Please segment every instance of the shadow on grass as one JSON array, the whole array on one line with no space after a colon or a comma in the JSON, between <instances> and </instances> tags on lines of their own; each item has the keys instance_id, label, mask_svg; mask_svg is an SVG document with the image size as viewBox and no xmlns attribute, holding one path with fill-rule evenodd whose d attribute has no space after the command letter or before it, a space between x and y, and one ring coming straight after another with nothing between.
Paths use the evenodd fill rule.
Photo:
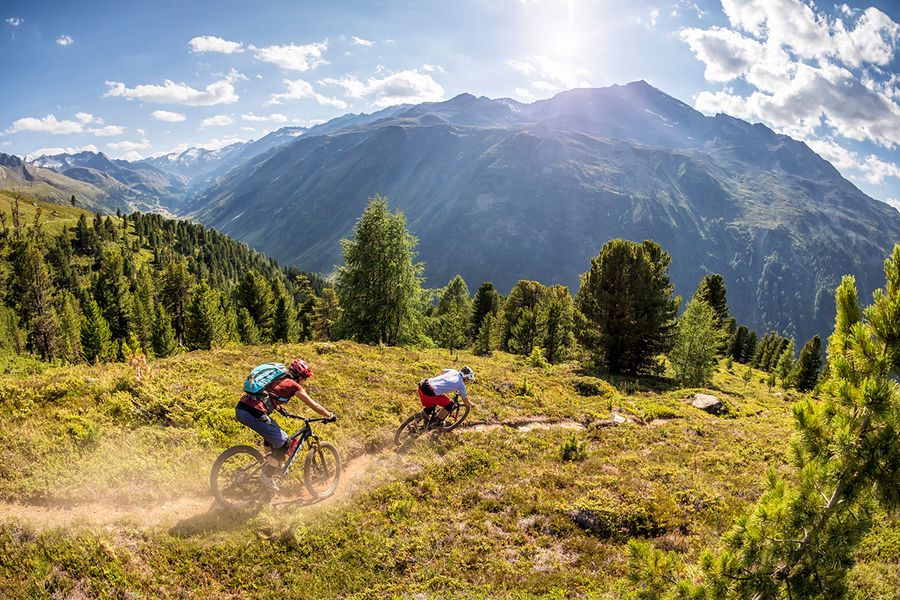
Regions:
<instances>
[{"instance_id":1,"label":"shadow on grass","mask_svg":"<svg viewBox=\"0 0 900 600\"><path fill-rule=\"evenodd\" d=\"M258 513L260 509L245 511L226 509L214 503L207 512L181 520L169 529L169 534L176 537L186 538L210 533L232 531L244 527L248 521Z\"/></svg>"},{"instance_id":2,"label":"shadow on grass","mask_svg":"<svg viewBox=\"0 0 900 600\"><path fill-rule=\"evenodd\" d=\"M587 366L583 366L575 371L577 375L602 379L607 382L623 395L628 395L647 392L660 393L671 391L679 387L674 380L666 377L649 375L629 375L613 373Z\"/></svg>"}]
</instances>

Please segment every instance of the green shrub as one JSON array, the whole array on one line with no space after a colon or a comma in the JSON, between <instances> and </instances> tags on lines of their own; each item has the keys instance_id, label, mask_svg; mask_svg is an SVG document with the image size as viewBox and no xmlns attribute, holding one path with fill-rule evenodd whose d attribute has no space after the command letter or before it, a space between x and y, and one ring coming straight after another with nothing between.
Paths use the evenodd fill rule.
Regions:
<instances>
[{"instance_id":1,"label":"green shrub","mask_svg":"<svg viewBox=\"0 0 900 600\"><path fill-rule=\"evenodd\" d=\"M579 440L575 433L571 433L563 443L560 448L560 454L562 462L579 461L583 461L587 456L587 442Z\"/></svg>"}]
</instances>

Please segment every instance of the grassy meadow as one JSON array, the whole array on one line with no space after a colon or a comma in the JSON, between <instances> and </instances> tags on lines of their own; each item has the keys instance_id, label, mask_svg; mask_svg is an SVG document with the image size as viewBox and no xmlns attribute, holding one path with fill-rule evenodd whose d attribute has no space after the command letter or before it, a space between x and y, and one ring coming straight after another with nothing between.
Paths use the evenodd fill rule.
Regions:
<instances>
[{"instance_id":1,"label":"grassy meadow","mask_svg":"<svg viewBox=\"0 0 900 600\"><path fill-rule=\"evenodd\" d=\"M7 368L0 387L0 597L203 597L212 598L279 597L573 597L621 598L633 591L627 577L626 540L637 535L692 559L705 547L716 546L731 524L762 492L767 470L789 472L793 392L767 387L760 371L748 382L722 365L708 390L676 389L665 379L602 379L571 362L546 369L527 367L523 358L503 353L481 358L464 352L371 347L340 341L333 344L271 345L189 353L158 361L92 366L49 367L30 363ZM278 502L253 515L230 515L215 508L208 490L209 468L220 451L235 443L257 443L254 434L234 421L233 410L244 375L257 363L306 356L316 372L307 390L340 418L316 432L339 447L347 469L337 496L322 503ZM469 391L475 404L467 428L420 442L399 454L389 446L396 425L419 408L414 383L445 366L472 365L479 378ZM851 583L860 598L893 598L900 587L900 520L883 514L862 550ZM700 390L715 394L727 404L727 415L710 416L685 402ZM565 445L583 448L578 460L562 460Z\"/></svg>"}]
</instances>

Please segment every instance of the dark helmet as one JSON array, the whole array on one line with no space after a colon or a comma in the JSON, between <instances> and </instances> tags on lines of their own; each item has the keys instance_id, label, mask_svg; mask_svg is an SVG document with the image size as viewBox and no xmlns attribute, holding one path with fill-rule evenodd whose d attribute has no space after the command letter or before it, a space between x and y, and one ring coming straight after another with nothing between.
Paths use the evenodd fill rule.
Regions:
<instances>
[{"instance_id":1,"label":"dark helmet","mask_svg":"<svg viewBox=\"0 0 900 600\"><path fill-rule=\"evenodd\" d=\"M289 366L289 371L294 378L301 379L306 379L312 376L312 371L308 364L304 360L298 359L294 359Z\"/></svg>"}]
</instances>

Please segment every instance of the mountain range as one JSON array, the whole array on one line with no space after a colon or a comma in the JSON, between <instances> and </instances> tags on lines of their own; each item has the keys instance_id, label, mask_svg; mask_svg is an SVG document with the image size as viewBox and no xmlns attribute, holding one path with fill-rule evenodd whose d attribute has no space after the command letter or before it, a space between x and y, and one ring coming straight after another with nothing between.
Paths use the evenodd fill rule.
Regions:
<instances>
[{"instance_id":1,"label":"mountain range","mask_svg":"<svg viewBox=\"0 0 900 600\"><path fill-rule=\"evenodd\" d=\"M611 238L655 239L673 256L670 271L678 293L689 297L704 273L717 272L725 276L731 309L740 322L805 338L830 331L834 314L833 293L843 274L855 274L864 302L883 280L882 263L893 244L900 240L900 212L860 191L806 145L767 128L724 115L708 117L642 81L605 88L571 90L532 104L463 94L444 102L397 106L369 115L347 115L307 130L273 132L272 137L208 155L165 157L139 163L188 180L181 195L165 203L178 213L211 226L286 263L327 274L342 261L339 240L348 236L371 195L381 193L406 215L411 232L417 236L429 286L441 286L459 272L473 287L488 279L505 291L519 278L566 284L575 292L579 277L604 243Z\"/></svg>"}]
</instances>

